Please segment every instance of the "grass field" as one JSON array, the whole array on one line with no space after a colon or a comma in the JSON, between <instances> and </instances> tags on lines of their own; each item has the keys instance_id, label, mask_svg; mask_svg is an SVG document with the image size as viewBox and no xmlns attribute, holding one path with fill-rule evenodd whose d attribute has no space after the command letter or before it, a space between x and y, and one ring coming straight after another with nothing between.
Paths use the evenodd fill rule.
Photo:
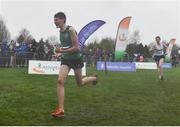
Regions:
<instances>
[{"instance_id":1,"label":"grass field","mask_svg":"<svg viewBox=\"0 0 180 127\"><path fill-rule=\"evenodd\" d=\"M180 68L176 68L165 70L165 77L164 81L159 81L156 70L139 70L135 73L119 72L109 72L106 75L103 71L97 72L92 68L88 68L87 71L88 75L90 74L99 73L99 82L97 86L88 86L80 88L75 85L74 77L69 77L66 85L65 110L66 116L63 118L53 118L50 114L55 108L57 104L56 88L57 76L31 75L27 75L27 69L4 69L0 68L0 125L40 125L45 126L58 125L56 126L65 125L141 125L180 125Z\"/></svg>"}]
</instances>

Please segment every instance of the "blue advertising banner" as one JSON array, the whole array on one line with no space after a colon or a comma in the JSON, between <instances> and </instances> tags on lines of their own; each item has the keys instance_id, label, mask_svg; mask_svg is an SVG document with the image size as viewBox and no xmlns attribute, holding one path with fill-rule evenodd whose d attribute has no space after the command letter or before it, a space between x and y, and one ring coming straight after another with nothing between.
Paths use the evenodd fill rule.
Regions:
<instances>
[{"instance_id":1,"label":"blue advertising banner","mask_svg":"<svg viewBox=\"0 0 180 127\"><path fill-rule=\"evenodd\" d=\"M84 47L84 44L87 39L88 39L91 34L92 34L103 25L105 24L105 21L100 20L96 20L94 21L93 21L89 23L81 29L78 35L79 47L82 48Z\"/></svg>"},{"instance_id":2,"label":"blue advertising banner","mask_svg":"<svg viewBox=\"0 0 180 127\"><path fill-rule=\"evenodd\" d=\"M120 72L118 71L127 72L135 72L136 71L136 67L135 63L125 62L106 62L107 71L113 71ZM97 70L105 70L105 62L99 61L97 63Z\"/></svg>"},{"instance_id":3,"label":"blue advertising banner","mask_svg":"<svg viewBox=\"0 0 180 127\"><path fill-rule=\"evenodd\" d=\"M163 66L163 68L167 68L168 69L172 68L172 64L170 63L165 63L161 66Z\"/></svg>"}]
</instances>

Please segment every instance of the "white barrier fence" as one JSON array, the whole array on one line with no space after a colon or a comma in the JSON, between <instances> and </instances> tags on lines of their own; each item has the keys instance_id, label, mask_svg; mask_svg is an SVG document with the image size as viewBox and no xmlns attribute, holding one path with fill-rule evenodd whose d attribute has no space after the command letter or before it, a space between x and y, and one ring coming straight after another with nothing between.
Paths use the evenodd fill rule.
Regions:
<instances>
[{"instance_id":1,"label":"white barrier fence","mask_svg":"<svg viewBox=\"0 0 180 127\"><path fill-rule=\"evenodd\" d=\"M33 74L50 75L57 75L59 74L60 66L61 62L59 61L43 61L33 60L29 60L28 73L29 74ZM157 69L156 64L157 63L150 62L152 63L142 62L135 62L135 69ZM163 68L172 68L172 67L171 63L164 63ZM86 76L86 63L83 64L85 65L82 69L82 75L85 76ZM69 75L74 75L74 71L71 69L69 73ZM121 67L122 65L124 66L128 66L125 64L130 64L126 62L123 62L123 65L121 61L121 63ZM123 71L122 69L121 71ZM127 71L126 69L125 71ZM135 72L134 70L133 72Z\"/></svg>"}]
</instances>

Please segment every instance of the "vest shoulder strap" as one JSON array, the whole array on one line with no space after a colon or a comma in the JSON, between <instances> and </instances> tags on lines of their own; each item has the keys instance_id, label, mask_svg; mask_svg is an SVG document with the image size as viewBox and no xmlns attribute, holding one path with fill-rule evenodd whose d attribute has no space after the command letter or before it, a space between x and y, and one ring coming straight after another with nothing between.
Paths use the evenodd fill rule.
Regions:
<instances>
[{"instance_id":1,"label":"vest shoulder strap","mask_svg":"<svg viewBox=\"0 0 180 127\"><path fill-rule=\"evenodd\" d=\"M68 25L66 29L69 31L70 27L73 27ZM77 31L75 31L75 32L77 36Z\"/></svg>"}]
</instances>

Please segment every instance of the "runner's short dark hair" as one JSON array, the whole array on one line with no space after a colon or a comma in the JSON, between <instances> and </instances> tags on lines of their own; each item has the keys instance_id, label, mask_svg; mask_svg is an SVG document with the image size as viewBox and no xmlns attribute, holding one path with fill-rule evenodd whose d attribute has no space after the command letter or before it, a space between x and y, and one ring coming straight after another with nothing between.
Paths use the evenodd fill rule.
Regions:
<instances>
[{"instance_id":1,"label":"runner's short dark hair","mask_svg":"<svg viewBox=\"0 0 180 127\"><path fill-rule=\"evenodd\" d=\"M156 36L155 39L157 39L157 38L161 39L160 36Z\"/></svg>"},{"instance_id":2,"label":"runner's short dark hair","mask_svg":"<svg viewBox=\"0 0 180 127\"><path fill-rule=\"evenodd\" d=\"M55 18L64 19L66 23L66 17L65 13L61 12L59 12L54 15Z\"/></svg>"}]
</instances>

